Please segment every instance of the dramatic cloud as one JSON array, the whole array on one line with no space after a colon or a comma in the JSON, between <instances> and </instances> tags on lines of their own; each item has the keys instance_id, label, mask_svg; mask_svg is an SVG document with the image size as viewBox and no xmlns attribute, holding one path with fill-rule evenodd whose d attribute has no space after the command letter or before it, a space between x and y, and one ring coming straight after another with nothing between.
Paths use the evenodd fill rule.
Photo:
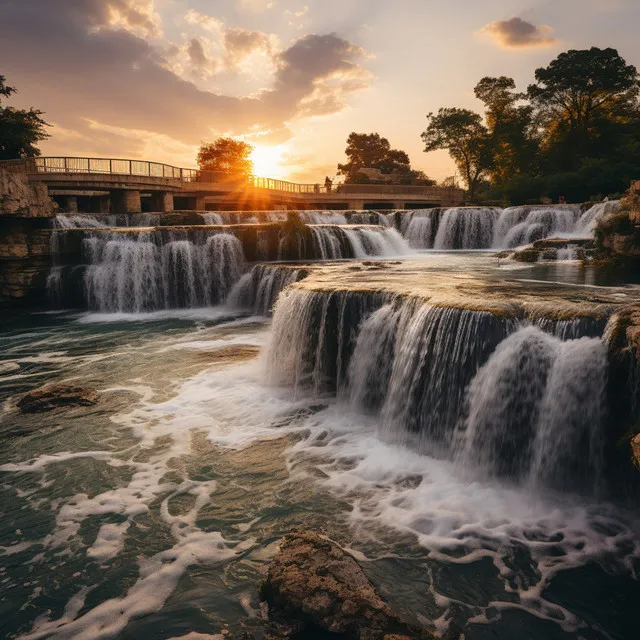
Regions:
<instances>
[{"instance_id":1,"label":"dramatic cloud","mask_svg":"<svg viewBox=\"0 0 640 640\"><path fill-rule=\"evenodd\" d=\"M14 104L35 105L45 111L47 119L66 130L96 141L89 149L96 153L107 153L99 142L118 132L134 131L141 136L164 136L182 145L196 145L202 139L223 133L236 135L259 131L272 132L281 140L287 136L287 123L296 118L331 113L344 108L348 95L369 85L372 76L358 63L366 52L336 35L310 35L296 41L284 51L277 52L266 34L238 29L224 31L220 55L235 64L258 51L267 54L273 66L271 87L255 95L243 97L210 92L189 81L189 74L177 73L171 58L177 56L195 73L203 75L217 73L217 65L223 64L214 38L186 36L181 44L146 39L140 35L144 31L149 38L156 36L161 25L156 21L152 2L125 0L23 0L0 4L0 58L3 62L2 73L20 89ZM200 15L191 14L202 25L215 26ZM123 154L135 150L128 146L119 151ZM122 133L119 138L125 142L132 137Z\"/></svg>"},{"instance_id":2,"label":"dramatic cloud","mask_svg":"<svg viewBox=\"0 0 640 640\"><path fill-rule=\"evenodd\" d=\"M341 38L335 34L321 35L312 34L301 38L279 56L274 94L287 98L298 105L298 116L309 115L325 115L344 108L347 94L366 88L371 83L372 77L368 71L354 61L366 55L364 50Z\"/></svg>"},{"instance_id":3,"label":"dramatic cloud","mask_svg":"<svg viewBox=\"0 0 640 640\"><path fill-rule=\"evenodd\" d=\"M553 29L550 26L544 25L537 26L518 17L515 17L509 20L495 21L481 28L481 32L489 37L500 46L507 48L525 48L549 46L556 43L557 39L552 36Z\"/></svg>"},{"instance_id":4,"label":"dramatic cloud","mask_svg":"<svg viewBox=\"0 0 640 640\"><path fill-rule=\"evenodd\" d=\"M224 31L224 52L225 64L228 69L237 70L244 61L256 54L261 55L266 58L272 58L274 54L274 39L266 33L240 28L233 28Z\"/></svg>"}]
</instances>

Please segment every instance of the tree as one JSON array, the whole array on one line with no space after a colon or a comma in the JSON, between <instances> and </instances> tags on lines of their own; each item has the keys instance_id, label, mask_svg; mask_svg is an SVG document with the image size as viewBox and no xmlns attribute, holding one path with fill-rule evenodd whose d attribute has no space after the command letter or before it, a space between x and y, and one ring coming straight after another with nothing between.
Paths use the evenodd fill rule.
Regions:
<instances>
[{"instance_id":1,"label":"tree","mask_svg":"<svg viewBox=\"0 0 640 640\"><path fill-rule=\"evenodd\" d=\"M599 157L602 150L603 129L610 129L612 124L624 124L638 117L638 98L640 90L640 77L635 67L629 64L613 48L601 49L593 47L587 50L571 50L561 54L546 67L537 69L535 73L536 83L529 86L528 95L535 110L537 118L544 131L543 141L547 156L551 160L550 170L575 170L584 157ZM611 146L605 141L605 147Z\"/></svg>"},{"instance_id":2,"label":"tree","mask_svg":"<svg viewBox=\"0 0 640 640\"><path fill-rule=\"evenodd\" d=\"M253 163L250 157L254 147L248 143L230 138L220 137L212 143L202 143L199 150L197 158L198 165L200 170L219 172L243 176L250 175L253 171Z\"/></svg>"},{"instance_id":3,"label":"tree","mask_svg":"<svg viewBox=\"0 0 640 640\"><path fill-rule=\"evenodd\" d=\"M512 78L502 76L497 78L493 77L483 77L474 89L475 96L484 103L486 108L485 119L490 139L491 164L489 171L493 184L502 184L515 175L531 170L537 150L537 141L533 134L533 111L532 106L517 104L526 98L526 94L515 92L516 86Z\"/></svg>"},{"instance_id":4,"label":"tree","mask_svg":"<svg viewBox=\"0 0 640 640\"><path fill-rule=\"evenodd\" d=\"M7 106L3 106L0 101L0 159L9 159L39 156L41 152L36 145L50 136L45 129L48 124L42 118L43 112L33 108L26 110L17 109ZM15 88L6 84L5 76L0 75L0 96L7 98L17 92Z\"/></svg>"},{"instance_id":5,"label":"tree","mask_svg":"<svg viewBox=\"0 0 640 640\"><path fill-rule=\"evenodd\" d=\"M393 176L393 180L397 182L410 182L417 179L427 179L423 172L418 172L411 169L410 160L406 152L396 149L392 149L388 139L381 137L378 133L362 134L352 132L347 139L347 146L345 152L349 162L342 164L338 164L338 175L345 175L345 183L361 183L369 180L365 174L359 172L364 168L373 168L388 176Z\"/></svg>"},{"instance_id":6,"label":"tree","mask_svg":"<svg viewBox=\"0 0 640 640\"><path fill-rule=\"evenodd\" d=\"M467 185L471 202L475 199L477 187L491 166L491 159L488 129L483 125L481 116L467 109L453 108L441 108L437 114L430 113L427 117L429 123L427 128L421 136L425 144L425 152L442 149L446 149L456 164Z\"/></svg>"}]
</instances>

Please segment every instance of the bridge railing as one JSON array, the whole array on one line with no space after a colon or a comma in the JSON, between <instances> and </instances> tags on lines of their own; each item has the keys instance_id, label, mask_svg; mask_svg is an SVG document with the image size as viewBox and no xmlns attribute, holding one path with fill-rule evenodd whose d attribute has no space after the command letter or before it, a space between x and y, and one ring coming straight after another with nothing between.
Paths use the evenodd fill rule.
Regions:
<instances>
[{"instance_id":1,"label":"bridge railing","mask_svg":"<svg viewBox=\"0 0 640 640\"><path fill-rule=\"evenodd\" d=\"M162 163L138 160L106 158L74 157L54 157L49 156L12 160L0 161L0 167L12 171L21 171L29 173L57 173L110 174L153 177L177 180L186 183L201 183L226 184L236 189L250 187L291 194L366 194L370 196L377 194L398 194L425 197L441 197L444 191L449 191L452 198L458 189L415 185L357 184L327 185L318 183L314 184L302 184L251 175L244 177L232 176L226 173L176 167Z\"/></svg>"}]
</instances>

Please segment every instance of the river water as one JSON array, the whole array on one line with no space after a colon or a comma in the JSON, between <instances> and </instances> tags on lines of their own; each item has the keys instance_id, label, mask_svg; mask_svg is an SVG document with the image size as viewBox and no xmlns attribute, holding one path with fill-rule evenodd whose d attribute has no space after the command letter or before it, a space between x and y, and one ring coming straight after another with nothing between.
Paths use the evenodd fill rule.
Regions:
<instances>
[{"instance_id":1,"label":"river water","mask_svg":"<svg viewBox=\"0 0 640 640\"><path fill-rule=\"evenodd\" d=\"M283 534L298 526L316 528L352 552L387 599L408 617L452 638L484 639L627 639L639 637L640 522L637 514L594 495L536 487L509 479L470 473L469 465L427 443L391 437L385 421L389 414L366 411L345 394L280 385L271 373L279 368L271 321L222 307L134 314L62 312L18 315L3 322L0 332L0 431L3 453L0 469L0 636L5 638L124 639L222 638L221 631L246 629L261 637L257 585ZM102 391L99 405L24 416L15 411L15 399L28 390L53 381L80 383ZM495 259L478 255L481 273L562 287L607 289L573 265L535 268L493 267ZM472 402L477 402L507 348L503 347L474 380ZM473 255L455 263L434 253L429 259L442 261L442 269L472 271ZM585 337L572 352L597 353L599 338ZM559 339L550 335L542 341L551 350Z\"/></svg>"}]
</instances>

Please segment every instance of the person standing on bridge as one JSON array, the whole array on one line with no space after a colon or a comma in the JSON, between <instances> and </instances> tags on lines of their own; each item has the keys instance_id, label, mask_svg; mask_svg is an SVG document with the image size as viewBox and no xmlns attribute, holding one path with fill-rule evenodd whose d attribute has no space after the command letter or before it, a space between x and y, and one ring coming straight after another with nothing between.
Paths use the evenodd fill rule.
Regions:
<instances>
[{"instance_id":1,"label":"person standing on bridge","mask_svg":"<svg viewBox=\"0 0 640 640\"><path fill-rule=\"evenodd\" d=\"M327 176L325 179L325 188L328 193L331 192L332 188L332 180Z\"/></svg>"}]
</instances>

